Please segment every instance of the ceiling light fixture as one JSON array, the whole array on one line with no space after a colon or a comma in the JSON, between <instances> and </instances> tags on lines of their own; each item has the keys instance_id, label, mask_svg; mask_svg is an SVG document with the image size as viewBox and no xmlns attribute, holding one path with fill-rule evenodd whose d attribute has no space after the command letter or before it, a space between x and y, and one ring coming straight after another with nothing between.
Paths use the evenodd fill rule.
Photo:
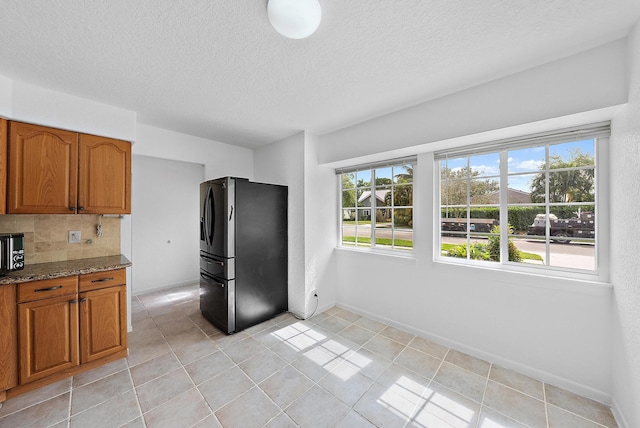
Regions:
<instances>
[{"instance_id":1,"label":"ceiling light fixture","mask_svg":"<svg viewBox=\"0 0 640 428\"><path fill-rule=\"evenodd\" d=\"M321 20L321 7L318 0L268 0L267 10L269 20L278 33L288 38L295 39L300 39L308 37L315 32L319 25Z\"/></svg>"}]
</instances>

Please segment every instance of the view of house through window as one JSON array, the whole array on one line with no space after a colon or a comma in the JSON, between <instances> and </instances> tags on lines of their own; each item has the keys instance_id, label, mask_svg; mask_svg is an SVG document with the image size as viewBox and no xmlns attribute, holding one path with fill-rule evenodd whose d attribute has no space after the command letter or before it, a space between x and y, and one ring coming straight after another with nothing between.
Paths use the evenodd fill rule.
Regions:
<instances>
[{"instance_id":1,"label":"view of house through window","mask_svg":"<svg viewBox=\"0 0 640 428\"><path fill-rule=\"evenodd\" d=\"M596 148L597 138L583 138L576 141L557 142L527 146L520 144L485 152L478 149L468 154L440 154L436 156L440 173L440 204L441 256L506 264L511 263L575 270L596 271Z\"/></svg>"},{"instance_id":2,"label":"view of house through window","mask_svg":"<svg viewBox=\"0 0 640 428\"><path fill-rule=\"evenodd\" d=\"M341 206L341 245L349 246L391 249L405 251L413 249L413 180L414 162L406 160L396 164L383 164L363 168L338 171L341 182L342 201Z\"/></svg>"}]
</instances>

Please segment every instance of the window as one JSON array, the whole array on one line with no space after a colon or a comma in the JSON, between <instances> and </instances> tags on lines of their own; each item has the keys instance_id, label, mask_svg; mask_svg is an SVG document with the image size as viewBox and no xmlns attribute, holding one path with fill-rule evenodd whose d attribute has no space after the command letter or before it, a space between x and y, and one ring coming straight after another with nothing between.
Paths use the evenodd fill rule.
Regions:
<instances>
[{"instance_id":1,"label":"window","mask_svg":"<svg viewBox=\"0 0 640 428\"><path fill-rule=\"evenodd\" d=\"M341 223L341 242L342 246L394 250L407 252L413 250L413 177L416 158L398 160L345 169L340 169L336 171L340 179L341 197L340 219Z\"/></svg>"},{"instance_id":2,"label":"window","mask_svg":"<svg viewBox=\"0 0 640 428\"><path fill-rule=\"evenodd\" d=\"M441 260L473 260L481 263L533 267L590 273L597 272L598 229L596 220L598 212L597 197L597 146L599 140L609 136L609 123L511 141L501 142L454 151L438 152L435 156L439 173L439 219Z\"/></svg>"}]
</instances>

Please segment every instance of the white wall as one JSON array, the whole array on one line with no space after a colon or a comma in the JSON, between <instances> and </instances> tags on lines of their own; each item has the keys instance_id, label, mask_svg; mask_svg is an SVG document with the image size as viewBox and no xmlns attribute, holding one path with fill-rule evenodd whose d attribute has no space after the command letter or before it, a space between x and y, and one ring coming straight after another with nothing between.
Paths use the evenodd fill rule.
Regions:
<instances>
[{"instance_id":1,"label":"white wall","mask_svg":"<svg viewBox=\"0 0 640 428\"><path fill-rule=\"evenodd\" d=\"M335 304L337 293L335 273L335 264L334 249L337 243L336 216L338 209L335 193L336 187L336 180L335 169L318 165L318 137L312 134L305 132L304 155L304 205L305 291L305 317L309 317L316 308L316 300L313 296L314 289L318 293L317 312L327 309Z\"/></svg>"},{"instance_id":2,"label":"white wall","mask_svg":"<svg viewBox=\"0 0 640 428\"><path fill-rule=\"evenodd\" d=\"M0 75L0 117L10 118L12 115L12 101L13 81L9 79L4 76Z\"/></svg>"},{"instance_id":3,"label":"white wall","mask_svg":"<svg viewBox=\"0 0 640 428\"><path fill-rule=\"evenodd\" d=\"M433 230L433 157L430 152L419 156L416 172L415 212L420 213L414 224L415 259L356 252L352 250L336 250L338 299L340 305L411 331L417 334L551 383L603 401L608 401L610 392L610 341L611 291L609 287L539 276L509 273L497 270L473 268L434 262L432 254Z\"/></svg>"},{"instance_id":4,"label":"white wall","mask_svg":"<svg viewBox=\"0 0 640 428\"><path fill-rule=\"evenodd\" d=\"M132 141L136 138L136 113L134 112L55 91L15 81L14 80L12 94L12 119L65 129Z\"/></svg>"},{"instance_id":5,"label":"white wall","mask_svg":"<svg viewBox=\"0 0 640 428\"><path fill-rule=\"evenodd\" d=\"M600 47L431 101L334 132L320 136L319 163L332 163L384 153L389 155L400 156L415 154L418 146L501 129L507 130L498 138L506 138L518 134L522 130L508 128L618 105L626 102L627 95L626 74L626 40L623 39ZM548 123L556 128L529 129L528 133L539 132L550 129L558 129L552 122ZM578 125L580 118L576 118L577 123L564 122L564 126ZM420 150L434 150L426 146Z\"/></svg>"},{"instance_id":6,"label":"white wall","mask_svg":"<svg viewBox=\"0 0 640 428\"><path fill-rule=\"evenodd\" d=\"M173 160L205 164L205 180L228 176L247 178L251 179L253 175L253 151L245 148L238 147L223 143L138 123L136 143L133 148L135 154Z\"/></svg>"},{"instance_id":7,"label":"white wall","mask_svg":"<svg viewBox=\"0 0 640 428\"><path fill-rule=\"evenodd\" d=\"M418 153L415 194L415 258L392 257L341 249L335 251L335 286L339 305L381 320L578 393L607 403L611 398L611 346L612 288L607 285L433 262L433 151L455 140L455 144L488 140L610 119L627 99L626 66L626 39L590 51L557 61L346 129L319 137L319 164L332 166L383 157L389 158ZM335 186L333 199L339 200Z\"/></svg>"},{"instance_id":8,"label":"white wall","mask_svg":"<svg viewBox=\"0 0 640 428\"><path fill-rule=\"evenodd\" d=\"M254 181L288 186L288 279L289 283L288 294L289 310L299 316L304 316L306 310L305 305L305 255L304 236L305 232L304 211L305 188L304 179L304 134L300 133L255 150L254 157Z\"/></svg>"},{"instance_id":9,"label":"white wall","mask_svg":"<svg viewBox=\"0 0 640 428\"><path fill-rule=\"evenodd\" d=\"M640 22L629 37L629 104L619 115L614 118L611 142L611 221L612 226L611 241L611 260L612 282L614 286L613 355L613 396L614 412L622 428L640 427L640 264L638 260L638 246L636 237L640 235L640 224L637 220L637 215L640 208L640 130Z\"/></svg>"},{"instance_id":10,"label":"white wall","mask_svg":"<svg viewBox=\"0 0 640 428\"><path fill-rule=\"evenodd\" d=\"M132 254L135 264L132 268L133 280L133 295L157 289L197 282L199 269L199 185L204 179L204 166L200 164L160 159L145 156L135 155L133 159L132 218Z\"/></svg>"},{"instance_id":11,"label":"white wall","mask_svg":"<svg viewBox=\"0 0 640 428\"><path fill-rule=\"evenodd\" d=\"M13 120L22 121L69 130L134 141L136 136L136 116L135 112L44 88L9 79L0 74L0 116Z\"/></svg>"}]
</instances>

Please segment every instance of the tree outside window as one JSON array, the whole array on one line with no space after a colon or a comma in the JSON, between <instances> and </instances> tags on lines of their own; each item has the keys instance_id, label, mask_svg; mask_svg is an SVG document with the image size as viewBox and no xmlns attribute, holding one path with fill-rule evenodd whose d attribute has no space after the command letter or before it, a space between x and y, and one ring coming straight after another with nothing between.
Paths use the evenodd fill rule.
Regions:
<instances>
[{"instance_id":1,"label":"tree outside window","mask_svg":"<svg viewBox=\"0 0 640 428\"><path fill-rule=\"evenodd\" d=\"M410 251L413 247L413 174L414 164L410 162L403 162L396 164L389 164L341 173L342 202L341 207L341 243L345 246L350 246L402 251Z\"/></svg>"},{"instance_id":2,"label":"tree outside window","mask_svg":"<svg viewBox=\"0 0 640 428\"><path fill-rule=\"evenodd\" d=\"M594 271L596 239L596 165L595 158L596 138L552 144L510 147L490 152L451 157L445 155L438 159L440 175L441 256L488 262L527 264L531 266L554 267L562 269ZM502 208L507 216L501 217Z\"/></svg>"}]
</instances>

